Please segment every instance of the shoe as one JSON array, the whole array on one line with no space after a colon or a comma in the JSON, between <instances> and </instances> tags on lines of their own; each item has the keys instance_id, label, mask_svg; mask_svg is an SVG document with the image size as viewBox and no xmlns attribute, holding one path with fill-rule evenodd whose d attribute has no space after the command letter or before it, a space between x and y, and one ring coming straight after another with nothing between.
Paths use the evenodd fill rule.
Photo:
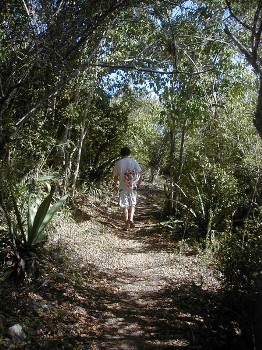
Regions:
<instances>
[{"instance_id":1,"label":"shoe","mask_svg":"<svg viewBox=\"0 0 262 350\"><path fill-rule=\"evenodd\" d=\"M129 222L127 222L124 227L123 230L128 231L128 230L130 226Z\"/></svg>"},{"instance_id":2,"label":"shoe","mask_svg":"<svg viewBox=\"0 0 262 350\"><path fill-rule=\"evenodd\" d=\"M133 221L130 221L129 224L130 228L135 228L135 225Z\"/></svg>"}]
</instances>

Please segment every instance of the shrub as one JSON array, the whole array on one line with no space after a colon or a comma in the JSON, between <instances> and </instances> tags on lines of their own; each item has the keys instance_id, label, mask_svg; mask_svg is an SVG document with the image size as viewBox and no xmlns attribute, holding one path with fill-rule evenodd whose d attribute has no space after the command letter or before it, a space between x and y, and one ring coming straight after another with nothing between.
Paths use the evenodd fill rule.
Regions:
<instances>
[{"instance_id":1,"label":"shrub","mask_svg":"<svg viewBox=\"0 0 262 350\"><path fill-rule=\"evenodd\" d=\"M244 228L238 228L232 233L224 235L221 239L219 248L216 254L217 270L220 273L221 279L225 289L230 292L237 295L247 296L249 297L259 292L259 282L261 278L262 264L262 224L259 219L255 221L246 221Z\"/></svg>"}]
</instances>

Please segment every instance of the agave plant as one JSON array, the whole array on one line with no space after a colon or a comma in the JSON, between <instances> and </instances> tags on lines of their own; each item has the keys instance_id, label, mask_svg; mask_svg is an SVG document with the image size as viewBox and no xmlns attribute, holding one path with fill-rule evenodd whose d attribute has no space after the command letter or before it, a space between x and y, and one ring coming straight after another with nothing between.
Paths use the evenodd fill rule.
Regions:
<instances>
[{"instance_id":1,"label":"agave plant","mask_svg":"<svg viewBox=\"0 0 262 350\"><path fill-rule=\"evenodd\" d=\"M45 229L56 213L61 207L64 203L68 196L67 194L63 196L54 204L50 207L53 198L54 190L51 190L50 192L38 207L32 200L32 195L29 196L28 208L27 227L27 231L25 236L27 245L31 246L40 243L45 240L46 236Z\"/></svg>"},{"instance_id":2,"label":"agave plant","mask_svg":"<svg viewBox=\"0 0 262 350\"><path fill-rule=\"evenodd\" d=\"M50 189L49 185L49 194L41 201L38 196L34 199L35 197L33 193L29 194L27 215L24 218L18 205L14 195L12 195L15 214L19 230L20 231L23 243L27 246L31 246L35 245L44 241L46 237L46 233L45 229L54 216L58 211L64 203L68 196L67 194L63 196L54 204L50 207L53 197L54 193L54 189Z\"/></svg>"},{"instance_id":3,"label":"agave plant","mask_svg":"<svg viewBox=\"0 0 262 350\"><path fill-rule=\"evenodd\" d=\"M46 230L47 226L66 200L68 195L64 195L52 205L54 190L48 185L49 192L43 200L31 193L29 195L27 212L24 210L21 204L19 205L16 197L12 190L11 193L15 218L17 223L17 227L13 226L13 221L9 213L5 209L5 215L8 222L10 236L14 253L12 266L18 276L23 279L33 273L36 265L35 262L36 261L35 256L39 244L44 242L46 238ZM1 202L2 207L4 207L2 200Z\"/></svg>"}]
</instances>

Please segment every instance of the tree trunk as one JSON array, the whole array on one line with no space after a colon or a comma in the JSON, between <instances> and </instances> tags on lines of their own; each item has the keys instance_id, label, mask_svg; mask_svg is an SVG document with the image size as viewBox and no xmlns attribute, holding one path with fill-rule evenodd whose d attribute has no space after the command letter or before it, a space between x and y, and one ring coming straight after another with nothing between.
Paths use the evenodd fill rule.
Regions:
<instances>
[{"instance_id":1,"label":"tree trunk","mask_svg":"<svg viewBox=\"0 0 262 350\"><path fill-rule=\"evenodd\" d=\"M261 139L262 137L262 71L260 71L259 82L260 85L259 86L258 96L257 103L256 112L255 110L254 124L260 136Z\"/></svg>"},{"instance_id":2,"label":"tree trunk","mask_svg":"<svg viewBox=\"0 0 262 350\"><path fill-rule=\"evenodd\" d=\"M262 276L260 276L257 281L257 291L255 300L254 309L252 310L253 324L254 339L255 345L255 349L258 350L262 350L262 331L261 333L262 327L262 316L261 318L262 312Z\"/></svg>"},{"instance_id":3,"label":"tree trunk","mask_svg":"<svg viewBox=\"0 0 262 350\"><path fill-rule=\"evenodd\" d=\"M178 184L180 180L182 174L184 163L184 154L185 136L185 128L187 123L186 121L182 130L181 140L180 142L179 159L178 168L176 174L176 178L175 183ZM176 208L177 208L178 198L179 200L179 192L177 186L174 190L174 197L173 199L174 203L173 207Z\"/></svg>"},{"instance_id":4,"label":"tree trunk","mask_svg":"<svg viewBox=\"0 0 262 350\"><path fill-rule=\"evenodd\" d=\"M73 196L76 186L76 182L78 177L80 165L83 142L86 135L85 120L82 121L82 122L80 135L77 148L77 153L76 166L72 183Z\"/></svg>"},{"instance_id":5,"label":"tree trunk","mask_svg":"<svg viewBox=\"0 0 262 350\"><path fill-rule=\"evenodd\" d=\"M169 208L170 214L173 214L174 210L175 212L174 199L174 181L175 163L174 165L175 157L175 134L174 127L172 124L172 127L170 131L170 147L169 160L170 172L169 177L170 175L169 192Z\"/></svg>"}]
</instances>

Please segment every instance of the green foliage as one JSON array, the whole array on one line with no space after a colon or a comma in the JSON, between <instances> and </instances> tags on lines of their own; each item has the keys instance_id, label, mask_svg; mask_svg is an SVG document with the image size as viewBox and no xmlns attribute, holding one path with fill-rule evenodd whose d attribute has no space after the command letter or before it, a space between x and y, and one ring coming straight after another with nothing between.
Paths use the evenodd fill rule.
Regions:
<instances>
[{"instance_id":1,"label":"green foliage","mask_svg":"<svg viewBox=\"0 0 262 350\"><path fill-rule=\"evenodd\" d=\"M230 292L247 296L254 296L258 289L258 285L261 278L262 254L261 256L262 244L262 237L261 232L262 228L261 219L254 221L246 221L246 222L243 228L239 228L230 233L226 232L221 238L219 248L216 254L217 270L224 286Z\"/></svg>"},{"instance_id":2,"label":"green foliage","mask_svg":"<svg viewBox=\"0 0 262 350\"><path fill-rule=\"evenodd\" d=\"M160 115L161 111L161 107L157 99L139 95L136 95L132 102L133 107L128 117L128 127L126 131L126 141L130 146L134 155L144 166L153 167L160 167L163 163L164 159L163 155L166 147L163 137L163 130Z\"/></svg>"},{"instance_id":3,"label":"green foliage","mask_svg":"<svg viewBox=\"0 0 262 350\"><path fill-rule=\"evenodd\" d=\"M180 197L178 205L178 215L183 219L189 234L197 230L202 237L209 238L211 231L218 232L223 232L223 231L231 220L233 213L238 204L239 204L240 198L238 191L237 180L218 165L216 166L210 164L208 169L203 167L202 172L191 174L186 178L181 179L181 183L177 190L180 192ZM183 183L183 188L181 187Z\"/></svg>"},{"instance_id":4,"label":"green foliage","mask_svg":"<svg viewBox=\"0 0 262 350\"><path fill-rule=\"evenodd\" d=\"M45 230L47 226L54 216L64 203L68 196L67 194L63 196L50 208L51 203L53 199L54 190L51 190L49 194L42 201L38 207L36 203L32 203L32 195L29 196L28 207L28 212L27 223L28 221L26 236L26 244L30 246L35 245L44 241L46 237Z\"/></svg>"},{"instance_id":5,"label":"green foliage","mask_svg":"<svg viewBox=\"0 0 262 350\"><path fill-rule=\"evenodd\" d=\"M6 227L8 228L9 238L12 248L12 252L9 256L13 264L6 270L6 277L14 274L22 280L27 279L29 282L31 274L33 276L37 270L38 262L38 256L42 246L45 242L47 237L47 226L58 211L67 199L67 194L61 197L52 204L55 191L54 188L50 189L49 181L55 180L49 176L42 178L33 179L30 176L18 185L13 186L8 182L8 189L11 193L11 201L7 194L7 189L1 191L1 205L6 223ZM45 193L47 188L48 194Z\"/></svg>"},{"instance_id":6,"label":"green foliage","mask_svg":"<svg viewBox=\"0 0 262 350\"><path fill-rule=\"evenodd\" d=\"M10 182L8 186L10 188L12 199L12 203L9 207L9 211L8 215L13 218L12 220L17 223L13 230L15 236L14 238L20 242L23 246L28 248L44 241L46 237L46 227L67 199L68 195L64 195L51 206L55 192L54 187L50 187L48 180L54 180L53 177L39 177L36 179L31 178L22 183L13 190ZM47 188L48 192L46 195L46 189Z\"/></svg>"},{"instance_id":7,"label":"green foliage","mask_svg":"<svg viewBox=\"0 0 262 350\"><path fill-rule=\"evenodd\" d=\"M64 200L63 196L50 210L52 198L51 193L45 197L41 191L39 201L32 193L28 202L29 210L25 209L28 198L20 187L8 193L5 189L6 179L16 185L31 169L52 167L64 173L64 178L74 176L78 171L83 182L95 183L108 179L121 146L128 143L137 159L146 167L168 169L169 181L174 182L177 205L177 216L167 224L179 226L189 234L197 229L204 238L213 230L221 234L237 217L241 222L248 217L257 215L257 209L260 204L261 143L257 139L251 122L255 106L257 81L229 45L222 26L225 14L220 1L189 1L170 2L98 0L91 5L85 1L60 3L34 2L28 8L25 2L17 3L12 0L1 4L0 45L1 90L0 103L0 136L1 188L6 208L17 220L17 228L23 240L33 245L43 238L44 229ZM226 16L227 24L248 49L251 37L241 25L235 26L237 18L252 23L252 12L257 4L231 1L236 17Z\"/></svg>"},{"instance_id":8,"label":"green foliage","mask_svg":"<svg viewBox=\"0 0 262 350\"><path fill-rule=\"evenodd\" d=\"M80 167L80 177L86 182L97 182L101 181L107 177L112 169L112 166L119 153L120 148L127 138L128 122L128 114L130 113L131 105L130 107L128 96L124 95L123 97L115 98L111 98L104 92L100 89L98 89L93 99L87 115L88 133L87 137L84 141L82 159Z\"/></svg>"}]
</instances>

